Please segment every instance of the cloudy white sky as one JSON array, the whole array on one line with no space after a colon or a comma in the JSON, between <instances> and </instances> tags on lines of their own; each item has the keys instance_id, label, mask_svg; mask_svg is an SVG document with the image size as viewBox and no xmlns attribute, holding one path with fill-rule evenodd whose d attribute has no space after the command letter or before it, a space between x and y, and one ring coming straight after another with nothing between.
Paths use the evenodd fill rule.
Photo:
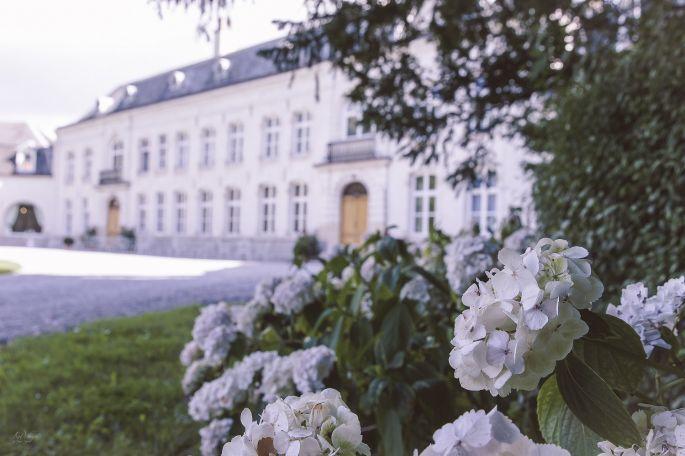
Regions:
<instances>
[{"instance_id":1,"label":"cloudy white sky","mask_svg":"<svg viewBox=\"0 0 685 456\"><path fill-rule=\"evenodd\" d=\"M50 130L74 120L89 110L97 96L105 94L120 84L189 63L211 57L214 45L197 36L198 13L181 9L165 12L160 20L155 4L146 0L1 0L0 5L0 120L29 121L43 129ZM230 13L232 26L221 35L222 54L282 35L272 24L272 19L300 19L305 16L301 0L237 0Z\"/></svg>"}]
</instances>

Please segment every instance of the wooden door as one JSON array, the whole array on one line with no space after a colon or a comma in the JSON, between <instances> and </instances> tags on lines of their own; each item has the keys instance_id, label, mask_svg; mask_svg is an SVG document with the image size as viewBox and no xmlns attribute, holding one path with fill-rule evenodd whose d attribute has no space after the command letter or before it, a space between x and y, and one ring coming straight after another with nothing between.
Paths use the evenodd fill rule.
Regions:
<instances>
[{"instance_id":1,"label":"wooden door","mask_svg":"<svg viewBox=\"0 0 685 456\"><path fill-rule=\"evenodd\" d=\"M120 209L118 201L114 199L109 202L108 208L106 234L109 236L115 236L120 234L120 228L119 221Z\"/></svg>"},{"instance_id":2,"label":"wooden door","mask_svg":"<svg viewBox=\"0 0 685 456\"><path fill-rule=\"evenodd\" d=\"M367 230L367 220L368 198L367 194L355 194L353 195L344 195L342 199L341 218L341 243L356 245L362 242Z\"/></svg>"}]
</instances>

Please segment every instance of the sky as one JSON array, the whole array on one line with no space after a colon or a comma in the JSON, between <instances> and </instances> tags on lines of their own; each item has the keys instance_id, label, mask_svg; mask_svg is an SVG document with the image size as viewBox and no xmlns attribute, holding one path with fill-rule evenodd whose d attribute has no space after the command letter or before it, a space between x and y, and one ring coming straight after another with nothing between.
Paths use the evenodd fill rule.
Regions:
<instances>
[{"instance_id":1,"label":"sky","mask_svg":"<svg viewBox=\"0 0 685 456\"><path fill-rule=\"evenodd\" d=\"M119 85L190 63L212 57L214 45L197 34L199 12L180 8L165 10L161 19L155 3L147 0L0 0L0 121L27 121L47 132L77 119L91 109L97 97L106 94ZM284 35L271 23L275 19L302 19L306 14L301 0L237 0L230 10L231 26L221 34L221 52L226 53Z\"/></svg>"}]
</instances>

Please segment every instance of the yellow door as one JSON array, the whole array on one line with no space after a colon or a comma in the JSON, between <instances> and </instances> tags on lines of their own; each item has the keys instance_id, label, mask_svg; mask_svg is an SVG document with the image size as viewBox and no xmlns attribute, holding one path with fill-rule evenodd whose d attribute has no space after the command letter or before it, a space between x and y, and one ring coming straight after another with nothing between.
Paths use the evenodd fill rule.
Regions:
<instances>
[{"instance_id":1,"label":"yellow door","mask_svg":"<svg viewBox=\"0 0 685 456\"><path fill-rule=\"evenodd\" d=\"M367 230L367 212L368 198L366 194L356 194L354 195L344 195L342 199L341 230L341 244L360 244Z\"/></svg>"},{"instance_id":2,"label":"yellow door","mask_svg":"<svg viewBox=\"0 0 685 456\"><path fill-rule=\"evenodd\" d=\"M120 210L118 201L114 199L110 201L108 208L107 221L106 234L109 236L115 236L120 233L119 216L119 212Z\"/></svg>"}]
</instances>

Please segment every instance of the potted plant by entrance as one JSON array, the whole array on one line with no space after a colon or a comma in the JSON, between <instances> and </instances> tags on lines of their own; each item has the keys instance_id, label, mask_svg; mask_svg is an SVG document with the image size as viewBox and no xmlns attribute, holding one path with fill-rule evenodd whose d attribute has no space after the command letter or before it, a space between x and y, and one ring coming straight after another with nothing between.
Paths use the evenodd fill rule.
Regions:
<instances>
[{"instance_id":1,"label":"potted plant by entrance","mask_svg":"<svg viewBox=\"0 0 685 456\"><path fill-rule=\"evenodd\" d=\"M134 251L136 244L136 236L134 228L128 228L122 227L120 232L120 236L124 239L127 251Z\"/></svg>"},{"instance_id":2,"label":"potted plant by entrance","mask_svg":"<svg viewBox=\"0 0 685 456\"><path fill-rule=\"evenodd\" d=\"M64 246L69 249L70 248L74 245L74 241L75 242L73 238L69 236L65 236L67 237L64 237L63 242Z\"/></svg>"}]
</instances>

